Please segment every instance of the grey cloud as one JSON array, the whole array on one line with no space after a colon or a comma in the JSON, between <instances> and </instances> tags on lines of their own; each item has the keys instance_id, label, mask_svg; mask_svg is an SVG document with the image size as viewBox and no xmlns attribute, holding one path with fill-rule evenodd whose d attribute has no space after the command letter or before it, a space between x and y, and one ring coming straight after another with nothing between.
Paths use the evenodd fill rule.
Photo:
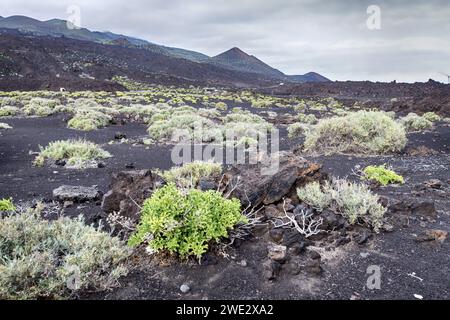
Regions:
<instances>
[{"instance_id":1,"label":"grey cloud","mask_svg":"<svg viewBox=\"0 0 450 320\"><path fill-rule=\"evenodd\" d=\"M288 74L298 74L314 70L336 80L412 81L425 81L431 77L444 81L438 71L450 71L450 37L450 3L446 0L369 0L208 0L108 0L58 0L1 0L0 15L25 14L39 19L66 18L66 6L73 4L79 5L82 11L82 22L85 27L96 30L108 30L142 38L161 44L195 50L211 55L217 54L232 47L237 46ZM382 12L382 30L368 31L365 23L367 18L366 9L371 4L380 5Z\"/></svg>"}]
</instances>

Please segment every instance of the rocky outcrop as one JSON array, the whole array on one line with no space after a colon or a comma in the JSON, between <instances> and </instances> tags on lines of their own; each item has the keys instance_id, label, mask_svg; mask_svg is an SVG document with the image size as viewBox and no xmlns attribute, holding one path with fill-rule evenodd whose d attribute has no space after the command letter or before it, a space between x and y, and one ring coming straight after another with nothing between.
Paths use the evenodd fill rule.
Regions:
<instances>
[{"instance_id":1,"label":"rocky outcrop","mask_svg":"<svg viewBox=\"0 0 450 320\"><path fill-rule=\"evenodd\" d=\"M162 184L162 179L157 175L148 170L132 171L123 171L113 175L111 185L111 189L104 196L102 202L102 208L105 212L110 213L114 212L137 221L139 215L140 207L146 199L150 197L155 189Z\"/></svg>"},{"instance_id":2,"label":"rocky outcrop","mask_svg":"<svg viewBox=\"0 0 450 320\"><path fill-rule=\"evenodd\" d=\"M248 206L249 202L252 206L268 205L280 202L283 198L288 197L298 204L298 199L296 193L297 188L309 182L322 180L327 177L321 170L321 165L309 161L291 152L280 152L277 156L279 160L278 170L269 175L263 175L264 169L264 164L255 164L235 165L225 172L222 183L227 185L225 192L231 192L231 196L239 199L244 206Z\"/></svg>"}]
</instances>

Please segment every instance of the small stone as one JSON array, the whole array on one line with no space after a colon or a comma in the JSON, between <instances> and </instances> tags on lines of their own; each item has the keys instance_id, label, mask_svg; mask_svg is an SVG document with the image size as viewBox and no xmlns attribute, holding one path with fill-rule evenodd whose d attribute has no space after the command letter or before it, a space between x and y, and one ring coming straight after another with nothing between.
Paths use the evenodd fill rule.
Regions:
<instances>
[{"instance_id":1,"label":"small stone","mask_svg":"<svg viewBox=\"0 0 450 320\"><path fill-rule=\"evenodd\" d=\"M394 226L388 223L384 223L382 227L383 230L387 232L392 232L394 230Z\"/></svg>"},{"instance_id":2,"label":"small stone","mask_svg":"<svg viewBox=\"0 0 450 320\"><path fill-rule=\"evenodd\" d=\"M419 235L416 239L417 242L423 242L434 241L438 243L443 244L446 239L448 235L448 231L434 229L424 230L423 234Z\"/></svg>"},{"instance_id":3,"label":"small stone","mask_svg":"<svg viewBox=\"0 0 450 320\"><path fill-rule=\"evenodd\" d=\"M283 233L284 233L283 229L276 228L272 228L269 232L269 235L272 240L277 243L281 243L281 242L283 239Z\"/></svg>"},{"instance_id":4,"label":"small stone","mask_svg":"<svg viewBox=\"0 0 450 320\"><path fill-rule=\"evenodd\" d=\"M88 201L95 200L99 198L100 194L96 186L89 187L79 186L73 186L63 185L54 190L53 191L53 197L60 201L64 201L83 202Z\"/></svg>"},{"instance_id":5,"label":"small stone","mask_svg":"<svg viewBox=\"0 0 450 320\"><path fill-rule=\"evenodd\" d=\"M413 215L416 215L426 217L436 217L437 213L434 203L435 202L429 201L424 201L422 202L413 204L412 208L411 209Z\"/></svg>"},{"instance_id":6,"label":"small stone","mask_svg":"<svg viewBox=\"0 0 450 320\"><path fill-rule=\"evenodd\" d=\"M66 208L70 207L74 205L74 202L72 201L64 201L63 207Z\"/></svg>"},{"instance_id":7,"label":"small stone","mask_svg":"<svg viewBox=\"0 0 450 320\"><path fill-rule=\"evenodd\" d=\"M60 166L64 166L66 165L66 161L64 160L56 160L55 163L55 165Z\"/></svg>"},{"instance_id":8,"label":"small stone","mask_svg":"<svg viewBox=\"0 0 450 320\"><path fill-rule=\"evenodd\" d=\"M287 272L291 275L298 275L300 272L301 271L299 263L296 261L290 261L286 266L285 268Z\"/></svg>"},{"instance_id":9,"label":"small stone","mask_svg":"<svg viewBox=\"0 0 450 320\"><path fill-rule=\"evenodd\" d=\"M316 251L313 250L309 251L309 257L313 260L319 260L321 259L321 255Z\"/></svg>"},{"instance_id":10,"label":"small stone","mask_svg":"<svg viewBox=\"0 0 450 320\"><path fill-rule=\"evenodd\" d=\"M282 244L288 247L300 242L303 240L303 237L297 230L293 229L289 229L283 232Z\"/></svg>"},{"instance_id":11,"label":"small stone","mask_svg":"<svg viewBox=\"0 0 450 320\"><path fill-rule=\"evenodd\" d=\"M238 261L237 264L243 267L246 267L247 265L247 261L245 260L240 260L242 261Z\"/></svg>"},{"instance_id":12,"label":"small stone","mask_svg":"<svg viewBox=\"0 0 450 320\"><path fill-rule=\"evenodd\" d=\"M362 258L367 258L369 255L369 253L367 252L361 252L360 255Z\"/></svg>"},{"instance_id":13,"label":"small stone","mask_svg":"<svg viewBox=\"0 0 450 320\"><path fill-rule=\"evenodd\" d=\"M189 292L191 290L189 286L186 284L182 284L180 287L180 291L185 294Z\"/></svg>"},{"instance_id":14,"label":"small stone","mask_svg":"<svg viewBox=\"0 0 450 320\"><path fill-rule=\"evenodd\" d=\"M207 180L203 179L201 179L198 185L200 190L204 191L215 190L217 189L217 185L212 181Z\"/></svg>"},{"instance_id":15,"label":"small stone","mask_svg":"<svg viewBox=\"0 0 450 320\"><path fill-rule=\"evenodd\" d=\"M117 140L126 139L127 136L125 136L127 135L121 132L116 132L114 136L114 140L115 139Z\"/></svg>"},{"instance_id":16,"label":"small stone","mask_svg":"<svg viewBox=\"0 0 450 320\"><path fill-rule=\"evenodd\" d=\"M267 261L263 264L264 268L264 275L267 280L275 280L277 276L278 277L281 272L281 268L282 268L281 264L275 261Z\"/></svg>"},{"instance_id":17,"label":"small stone","mask_svg":"<svg viewBox=\"0 0 450 320\"><path fill-rule=\"evenodd\" d=\"M288 251L289 251L289 254L292 255L298 256L299 255L305 250L306 246L305 242L301 241L301 242L296 243L291 246Z\"/></svg>"},{"instance_id":18,"label":"small stone","mask_svg":"<svg viewBox=\"0 0 450 320\"><path fill-rule=\"evenodd\" d=\"M125 165L125 168L128 169L134 169L135 167L134 163L129 163Z\"/></svg>"},{"instance_id":19,"label":"small stone","mask_svg":"<svg viewBox=\"0 0 450 320\"><path fill-rule=\"evenodd\" d=\"M322 273L322 269L320 265L320 260L308 260L305 265L304 268L306 272L313 274L318 275Z\"/></svg>"},{"instance_id":20,"label":"small stone","mask_svg":"<svg viewBox=\"0 0 450 320\"><path fill-rule=\"evenodd\" d=\"M429 180L424 182L424 186L427 188L437 189L441 189L443 182L438 179L431 179Z\"/></svg>"},{"instance_id":21,"label":"small stone","mask_svg":"<svg viewBox=\"0 0 450 320\"><path fill-rule=\"evenodd\" d=\"M340 237L336 242L336 246L341 246L346 244L350 242L351 240L350 238L346 237Z\"/></svg>"},{"instance_id":22,"label":"small stone","mask_svg":"<svg viewBox=\"0 0 450 320\"><path fill-rule=\"evenodd\" d=\"M287 247L285 246L273 244L269 244L268 247L268 256L271 260L279 262L284 262L286 258Z\"/></svg>"},{"instance_id":23,"label":"small stone","mask_svg":"<svg viewBox=\"0 0 450 320\"><path fill-rule=\"evenodd\" d=\"M366 243L371 236L371 234L369 232L365 231L363 233L358 236L356 240L358 244L362 245L362 244Z\"/></svg>"},{"instance_id":24,"label":"small stone","mask_svg":"<svg viewBox=\"0 0 450 320\"><path fill-rule=\"evenodd\" d=\"M104 168L106 166L104 162L98 162L97 165L98 168Z\"/></svg>"}]
</instances>

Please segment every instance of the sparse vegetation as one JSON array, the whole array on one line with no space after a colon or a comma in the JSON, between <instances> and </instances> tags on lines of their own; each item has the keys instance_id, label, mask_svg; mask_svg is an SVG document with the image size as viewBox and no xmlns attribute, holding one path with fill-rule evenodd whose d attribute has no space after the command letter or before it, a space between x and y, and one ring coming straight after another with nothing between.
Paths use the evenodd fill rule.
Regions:
<instances>
[{"instance_id":1,"label":"sparse vegetation","mask_svg":"<svg viewBox=\"0 0 450 320\"><path fill-rule=\"evenodd\" d=\"M379 183L384 186L397 183L404 184L404 178L393 171L394 170L387 169L385 165L378 166L367 166L363 171L364 177L363 175L363 179L375 181Z\"/></svg>"},{"instance_id":2,"label":"sparse vegetation","mask_svg":"<svg viewBox=\"0 0 450 320\"><path fill-rule=\"evenodd\" d=\"M228 236L228 232L235 224L246 222L246 218L240 212L240 202L236 199L225 199L218 191L210 191L204 192L194 189L185 194L178 190L174 184L170 184L158 190L144 203L141 214L141 220L136 232L129 240L130 245L135 246L148 241L149 248L157 252L165 250L171 253L177 253L184 258L193 255L199 258L206 252L211 241L218 241L222 238Z\"/></svg>"},{"instance_id":3,"label":"sparse vegetation","mask_svg":"<svg viewBox=\"0 0 450 320\"><path fill-rule=\"evenodd\" d=\"M310 130L309 126L303 123L294 123L288 127L288 137L290 138L294 138L306 133L306 132Z\"/></svg>"},{"instance_id":4,"label":"sparse vegetation","mask_svg":"<svg viewBox=\"0 0 450 320\"><path fill-rule=\"evenodd\" d=\"M108 115L101 112L94 110L82 109L77 111L75 115L68 123L68 127L71 128L86 131L96 130L97 129L108 125L112 119L112 117Z\"/></svg>"},{"instance_id":5,"label":"sparse vegetation","mask_svg":"<svg viewBox=\"0 0 450 320\"><path fill-rule=\"evenodd\" d=\"M405 147L407 139L404 128L393 120L383 112L371 111L360 111L341 117L334 117L327 119L322 119L306 134L306 138L304 146L307 151L319 152L324 154L341 153L374 154L382 154L401 151Z\"/></svg>"},{"instance_id":6,"label":"sparse vegetation","mask_svg":"<svg viewBox=\"0 0 450 320\"><path fill-rule=\"evenodd\" d=\"M363 223L371 227L378 232L382 224L382 219L386 210L379 202L379 197L371 192L365 184L352 183L344 179L335 179L331 182L326 182L321 187L316 181L297 190L298 195L300 199L312 207L319 211L328 208L342 215L348 220L350 224L354 224L358 222Z\"/></svg>"},{"instance_id":7,"label":"sparse vegetation","mask_svg":"<svg viewBox=\"0 0 450 320\"><path fill-rule=\"evenodd\" d=\"M130 251L121 241L100 230L90 226L86 226L82 218L74 219L64 217L51 221L42 219L39 210L43 206L39 205L35 210L29 209L19 213L0 218L0 250L1 254L0 265L0 299L59 299L66 298L82 289L93 289L104 290L115 286L119 277L126 274L126 269L122 263L127 257Z\"/></svg>"},{"instance_id":8,"label":"sparse vegetation","mask_svg":"<svg viewBox=\"0 0 450 320\"><path fill-rule=\"evenodd\" d=\"M46 159L65 161L70 167L79 168L87 167L93 161L107 158L112 156L109 153L93 143L85 140L67 140L65 141L58 141L52 142L46 147L41 149L39 155L35 158L34 163L37 166L43 166Z\"/></svg>"}]
</instances>

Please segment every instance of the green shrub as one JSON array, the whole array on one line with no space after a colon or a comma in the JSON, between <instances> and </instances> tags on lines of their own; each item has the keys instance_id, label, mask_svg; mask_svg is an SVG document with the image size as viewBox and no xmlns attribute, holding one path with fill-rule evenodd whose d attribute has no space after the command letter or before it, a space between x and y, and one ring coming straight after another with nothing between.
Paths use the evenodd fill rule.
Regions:
<instances>
[{"instance_id":1,"label":"green shrub","mask_svg":"<svg viewBox=\"0 0 450 320\"><path fill-rule=\"evenodd\" d=\"M40 154L34 159L34 164L38 166L43 166L46 159L59 160L65 160L69 166L82 168L88 165L92 161L111 157L110 154L93 143L85 140L71 140L51 142L47 147L41 149Z\"/></svg>"},{"instance_id":2,"label":"green shrub","mask_svg":"<svg viewBox=\"0 0 450 320\"><path fill-rule=\"evenodd\" d=\"M309 114L307 115L302 113L298 115L297 118L299 122L309 124L316 124L318 121L317 117L313 114Z\"/></svg>"},{"instance_id":3,"label":"green shrub","mask_svg":"<svg viewBox=\"0 0 450 320\"><path fill-rule=\"evenodd\" d=\"M433 122L437 121L441 121L443 119L440 116L433 112L427 112L423 114L423 118L427 119L429 121Z\"/></svg>"},{"instance_id":4,"label":"green shrub","mask_svg":"<svg viewBox=\"0 0 450 320\"><path fill-rule=\"evenodd\" d=\"M157 190L143 205L141 219L136 231L129 240L129 245L135 246L147 241L150 249L157 251L166 250L171 253L177 253L184 258L194 254L198 259L206 252L211 241L218 241L222 238L228 236L228 231L239 223L246 223L246 218L240 213L240 202L236 199L224 199L221 193L214 191L203 192L194 188L184 195L173 183Z\"/></svg>"},{"instance_id":5,"label":"green shrub","mask_svg":"<svg viewBox=\"0 0 450 320\"><path fill-rule=\"evenodd\" d=\"M433 123L424 117L422 117L414 113L409 113L408 115L400 119L400 122L404 127L407 132L411 132L424 130L431 129L433 125Z\"/></svg>"},{"instance_id":6,"label":"green shrub","mask_svg":"<svg viewBox=\"0 0 450 320\"><path fill-rule=\"evenodd\" d=\"M23 112L27 115L32 115L41 117L45 117L50 115L54 113L54 108L59 104L58 101L44 98L32 98L28 104L23 108Z\"/></svg>"},{"instance_id":7,"label":"green shrub","mask_svg":"<svg viewBox=\"0 0 450 320\"><path fill-rule=\"evenodd\" d=\"M0 130L4 129L2 130L12 129L12 127L6 123L4 123L0 122Z\"/></svg>"},{"instance_id":8,"label":"green shrub","mask_svg":"<svg viewBox=\"0 0 450 320\"><path fill-rule=\"evenodd\" d=\"M56 299L67 298L72 294L83 289L93 289L104 290L115 286L119 277L126 274L126 269L122 263L131 251L118 239L93 227L85 225L82 218L74 219L63 217L53 221L44 220L37 209L23 212L0 218L0 299Z\"/></svg>"},{"instance_id":9,"label":"green shrub","mask_svg":"<svg viewBox=\"0 0 450 320\"><path fill-rule=\"evenodd\" d=\"M303 123L293 123L287 128L288 132L288 137L290 138L294 138L306 133L308 130L309 132L309 127Z\"/></svg>"},{"instance_id":10,"label":"green shrub","mask_svg":"<svg viewBox=\"0 0 450 320\"><path fill-rule=\"evenodd\" d=\"M386 168L384 164L379 166L367 166L363 171L364 176L363 178L368 180L372 180L377 182L384 186L390 184L399 183L403 185L404 181L403 177L397 174L393 171Z\"/></svg>"},{"instance_id":11,"label":"green shrub","mask_svg":"<svg viewBox=\"0 0 450 320\"><path fill-rule=\"evenodd\" d=\"M15 211L16 209L12 201L12 199L1 199L0 202L0 212L2 212Z\"/></svg>"},{"instance_id":12,"label":"green shrub","mask_svg":"<svg viewBox=\"0 0 450 320\"><path fill-rule=\"evenodd\" d=\"M358 111L347 115L343 117L335 117L327 119L321 119L306 135L305 144L305 150L318 152L326 154L341 153L376 154L382 154L401 151L405 147L407 140L404 128L393 120L383 112L369 111Z\"/></svg>"},{"instance_id":13,"label":"green shrub","mask_svg":"<svg viewBox=\"0 0 450 320\"><path fill-rule=\"evenodd\" d=\"M214 104L214 107L219 110L224 111L226 111L228 107L226 103L224 102L218 102Z\"/></svg>"},{"instance_id":14,"label":"green shrub","mask_svg":"<svg viewBox=\"0 0 450 320\"><path fill-rule=\"evenodd\" d=\"M12 106L3 106L5 107L0 107L0 117L3 117L14 116L18 114L19 114L20 110L19 108Z\"/></svg>"},{"instance_id":15,"label":"green shrub","mask_svg":"<svg viewBox=\"0 0 450 320\"><path fill-rule=\"evenodd\" d=\"M106 126L111 122L112 118L111 116L95 110L83 109L79 109L81 110L76 111L75 116L69 120L68 125L69 128L85 131L90 131L98 129Z\"/></svg>"},{"instance_id":16,"label":"green shrub","mask_svg":"<svg viewBox=\"0 0 450 320\"><path fill-rule=\"evenodd\" d=\"M319 211L328 208L342 215L352 224L359 222L371 226L377 233L381 226L383 217L386 210L379 202L379 197L371 192L366 185L349 182L343 179L334 179L331 183L327 182L321 187L316 181L297 190L299 198L306 203Z\"/></svg>"},{"instance_id":17,"label":"green shrub","mask_svg":"<svg viewBox=\"0 0 450 320\"><path fill-rule=\"evenodd\" d=\"M191 188L196 187L200 180L204 178L216 177L220 175L222 171L222 167L221 164L209 162L200 162L196 161L196 162L187 163L180 167L175 167L169 170L162 173L161 174L165 181L169 183L173 183L182 188Z\"/></svg>"}]
</instances>

